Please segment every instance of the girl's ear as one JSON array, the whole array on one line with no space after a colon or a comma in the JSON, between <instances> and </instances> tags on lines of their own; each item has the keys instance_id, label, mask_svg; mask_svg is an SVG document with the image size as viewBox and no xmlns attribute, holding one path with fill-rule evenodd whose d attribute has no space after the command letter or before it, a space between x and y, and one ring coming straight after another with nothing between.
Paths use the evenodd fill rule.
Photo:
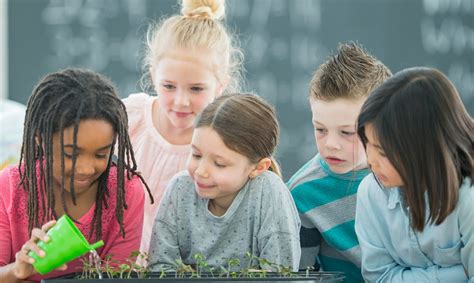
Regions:
<instances>
[{"instance_id":1,"label":"girl's ear","mask_svg":"<svg viewBox=\"0 0 474 283\"><path fill-rule=\"evenodd\" d=\"M256 177L270 168L272 162L270 158L263 158L257 163L256 168L251 171L248 177L252 179Z\"/></svg>"}]
</instances>

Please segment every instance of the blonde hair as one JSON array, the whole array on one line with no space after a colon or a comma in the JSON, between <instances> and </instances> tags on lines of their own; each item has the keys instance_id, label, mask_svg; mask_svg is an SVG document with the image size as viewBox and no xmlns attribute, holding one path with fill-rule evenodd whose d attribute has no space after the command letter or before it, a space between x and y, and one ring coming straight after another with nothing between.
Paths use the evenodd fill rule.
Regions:
<instances>
[{"instance_id":1,"label":"blonde hair","mask_svg":"<svg viewBox=\"0 0 474 283\"><path fill-rule=\"evenodd\" d=\"M146 90L150 89L151 83L149 70L153 66L171 50L177 48L182 48L191 52L202 51L202 49L208 50L220 58L219 62L215 62L211 67L217 78L222 84L226 84L225 92L235 92L240 90L240 82L242 77L241 70L243 59L243 54L238 46L238 40L234 38L221 21L225 15L225 5L224 0L183 0L182 3L181 15L175 15L164 19L157 23L150 25L147 32L143 69L145 77L142 80L142 87Z\"/></svg>"}]
</instances>

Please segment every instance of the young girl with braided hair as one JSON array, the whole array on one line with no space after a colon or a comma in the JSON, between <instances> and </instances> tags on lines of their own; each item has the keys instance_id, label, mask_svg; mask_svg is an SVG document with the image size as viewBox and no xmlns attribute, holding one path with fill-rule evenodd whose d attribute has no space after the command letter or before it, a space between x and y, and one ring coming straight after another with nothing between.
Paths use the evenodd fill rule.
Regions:
<instances>
[{"instance_id":1,"label":"young girl with braided hair","mask_svg":"<svg viewBox=\"0 0 474 283\"><path fill-rule=\"evenodd\" d=\"M0 172L0 282L17 282L21 280L38 280L79 271L82 262L78 259L45 276L38 276L31 265L35 260L27 255L31 250L41 257L47 256L36 244L38 240L48 241L47 231L55 224L55 220L65 214L71 217L90 243L101 238L106 244L97 250L100 257L111 254L118 260L123 260L139 248L143 220L144 192L141 177L136 174L136 164L127 130L127 115L124 106L111 82L99 75L90 71L78 69L68 69L49 74L42 79L34 90L27 105L21 154L19 166L9 167ZM112 155L117 155L117 162L112 162Z\"/></svg>"}]
</instances>

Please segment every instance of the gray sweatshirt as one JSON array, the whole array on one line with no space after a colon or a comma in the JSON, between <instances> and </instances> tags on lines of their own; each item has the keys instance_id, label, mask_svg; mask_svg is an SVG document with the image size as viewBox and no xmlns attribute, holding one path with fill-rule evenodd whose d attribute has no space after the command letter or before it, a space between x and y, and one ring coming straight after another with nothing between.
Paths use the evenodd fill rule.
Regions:
<instances>
[{"instance_id":1,"label":"gray sweatshirt","mask_svg":"<svg viewBox=\"0 0 474 283\"><path fill-rule=\"evenodd\" d=\"M215 267L227 266L227 258L239 258L241 267L247 267L249 260L245 255L247 252L275 263L291 267L297 272L301 253L299 238L300 222L297 211L290 193L280 177L269 171L265 172L253 179L249 179L245 186L240 190L225 214L219 217L212 214L208 209L208 199L200 198L196 192L194 183L186 170L175 176L170 182L161 203L154 225L151 240L149 252L151 271L170 271L175 269L176 260L180 259L184 264L195 264L194 254L200 253L204 255L208 264Z\"/></svg>"}]
</instances>

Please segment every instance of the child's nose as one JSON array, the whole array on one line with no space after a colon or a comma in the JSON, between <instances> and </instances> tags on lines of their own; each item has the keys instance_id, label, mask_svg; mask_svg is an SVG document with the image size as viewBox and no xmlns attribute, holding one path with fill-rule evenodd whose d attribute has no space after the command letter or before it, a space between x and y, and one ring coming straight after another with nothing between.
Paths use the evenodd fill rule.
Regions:
<instances>
[{"instance_id":1,"label":"child's nose","mask_svg":"<svg viewBox=\"0 0 474 283\"><path fill-rule=\"evenodd\" d=\"M334 149L337 150L341 149L341 145L338 138L334 135L328 135L327 139L326 140L326 147L330 149Z\"/></svg>"},{"instance_id":2,"label":"child's nose","mask_svg":"<svg viewBox=\"0 0 474 283\"><path fill-rule=\"evenodd\" d=\"M371 151L370 147L367 147L366 152L367 158L367 162L370 167L376 169L377 165L376 163L376 159L374 155Z\"/></svg>"},{"instance_id":3,"label":"child's nose","mask_svg":"<svg viewBox=\"0 0 474 283\"><path fill-rule=\"evenodd\" d=\"M209 177L209 174L207 170L203 164L201 164L197 167L196 171L196 175L197 174L201 177L205 178Z\"/></svg>"},{"instance_id":4,"label":"child's nose","mask_svg":"<svg viewBox=\"0 0 474 283\"><path fill-rule=\"evenodd\" d=\"M181 90L177 91L174 101L174 102L176 105L185 106L189 106L190 102L189 96L185 90Z\"/></svg>"},{"instance_id":5,"label":"child's nose","mask_svg":"<svg viewBox=\"0 0 474 283\"><path fill-rule=\"evenodd\" d=\"M86 176L90 176L94 174L95 172L95 168L92 161L89 162L85 160L77 160L76 163L75 169L76 175Z\"/></svg>"}]
</instances>

